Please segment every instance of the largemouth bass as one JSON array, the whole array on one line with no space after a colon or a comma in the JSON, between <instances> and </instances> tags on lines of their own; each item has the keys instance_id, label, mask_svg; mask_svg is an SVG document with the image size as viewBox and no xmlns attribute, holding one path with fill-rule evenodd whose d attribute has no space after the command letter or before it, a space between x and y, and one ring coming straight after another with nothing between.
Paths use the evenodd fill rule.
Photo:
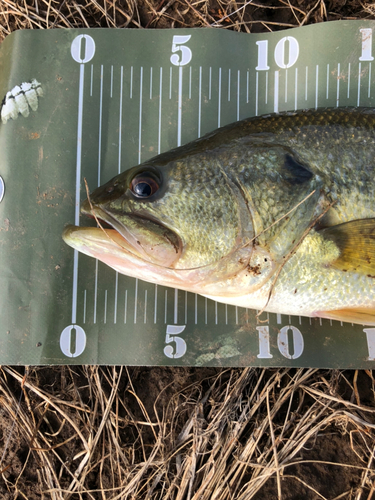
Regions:
<instances>
[{"instance_id":1,"label":"largemouth bass","mask_svg":"<svg viewBox=\"0 0 375 500\"><path fill-rule=\"evenodd\" d=\"M67 226L62 237L70 246L107 264L118 272L152 282L198 293L218 301L243 307L285 314L328 318L375 326L375 111L366 109L346 109L299 112L253 118L229 125L188 144L153 158L120 174L93 192L82 205L80 212L108 223L112 229Z\"/></svg>"}]
</instances>

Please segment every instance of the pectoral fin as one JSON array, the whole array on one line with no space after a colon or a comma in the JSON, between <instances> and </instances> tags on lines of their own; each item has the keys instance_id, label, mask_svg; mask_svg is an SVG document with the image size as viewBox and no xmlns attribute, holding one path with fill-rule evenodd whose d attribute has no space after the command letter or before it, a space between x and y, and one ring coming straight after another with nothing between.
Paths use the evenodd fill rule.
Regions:
<instances>
[{"instance_id":1,"label":"pectoral fin","mask_svg":"<svg viewBox=\"0 0 375 500\"><path fill-rule=\"evenodd\" d=\"M346 309L341 309L329 311L317 312L316 311L315 316L351 323L367 325L375 325L375 308L344 308Z\"/></svg>"},{"instance_id":2,"label":"pectoral fin","mask_svg":"<svg viewBox=\"0 0 375 500\"><path fill-rule=\"evenodd\" d=\"M340 254L338 258L329 265L340 270L360 273L375 278L375 219L364 219L356 220L323 229L320 232L325 238L333 241L338 247Z\"/></svg>"}]
</instances>

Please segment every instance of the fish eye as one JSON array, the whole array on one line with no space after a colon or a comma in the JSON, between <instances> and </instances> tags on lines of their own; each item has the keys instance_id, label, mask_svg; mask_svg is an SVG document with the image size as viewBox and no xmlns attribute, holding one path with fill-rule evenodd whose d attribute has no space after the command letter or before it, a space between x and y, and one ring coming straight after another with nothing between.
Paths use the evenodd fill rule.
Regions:
<instances>
[{"instance_id":1,"label":"fish eye","mask_svg":"<svg viewBox=\"0 0 375 500\"><path fill-rule=\"evenodd\" d=\"M157 177L150 172L143 172L136 175L131 181L130 185L130 189L137 198L141 198L145 199L150 197L157 192L160 186L160 181L155 178Z\"/></svg>"}]
</instances>

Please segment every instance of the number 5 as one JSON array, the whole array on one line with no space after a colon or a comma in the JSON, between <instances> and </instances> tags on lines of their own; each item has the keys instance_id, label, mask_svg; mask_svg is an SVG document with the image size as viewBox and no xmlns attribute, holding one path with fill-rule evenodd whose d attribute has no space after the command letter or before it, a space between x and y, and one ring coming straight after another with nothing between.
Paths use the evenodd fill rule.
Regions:
<instances>
[{"instance_id":1,"label":"number 5","mask_svg":"<svg viewBox=\"0 0 375 500\"><path fill-rule=\"evenodd\" d=\"M174 358L172 359L181 358L186 353L187 347L185 340L180 337L175 336L183 332L186 327L186 325L179 326L175 325L167 325L167 329L166 334L165 343L169 344L173 342L175 343L175 348L169 345L164 347L164 354L169 358Z\"/></svg>"},{"instance_id":2,"label":"number 5","mask_svg":"<svg viewBox=\"0 0 375 500\"><path fill-rule=\"evenodd\" d=\"M180 51L182 55L174 54L171 55L170 60L173 65L179 66L183 66L187 64L192 60L192 54L191 49L183 45L191 39L191 35L187 35L183 36L179 35L174 35L172 43L172 52L174 53Z\"/></svg>"}]
</instances>

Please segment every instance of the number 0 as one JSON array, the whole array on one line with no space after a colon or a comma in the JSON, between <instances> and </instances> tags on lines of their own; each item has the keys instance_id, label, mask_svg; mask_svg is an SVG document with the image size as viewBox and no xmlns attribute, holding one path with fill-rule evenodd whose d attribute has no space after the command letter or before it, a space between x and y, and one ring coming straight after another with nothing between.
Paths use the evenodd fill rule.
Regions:
<instances>
[{"instance_id":1,"label":"number 0","mask_svg":"<svg viewBox=\"0 0 375 500\"><path fill-rule=\"evenodd\" d=\"M65 356L74 358L80 355L84 352L86 345L86 335L84 331L81 326L75 325L70 325L65 328L62 332L60 336L60 348ZM74 346L72 346L72 330L75 330Z\"/></svg>"}]
</instances>

